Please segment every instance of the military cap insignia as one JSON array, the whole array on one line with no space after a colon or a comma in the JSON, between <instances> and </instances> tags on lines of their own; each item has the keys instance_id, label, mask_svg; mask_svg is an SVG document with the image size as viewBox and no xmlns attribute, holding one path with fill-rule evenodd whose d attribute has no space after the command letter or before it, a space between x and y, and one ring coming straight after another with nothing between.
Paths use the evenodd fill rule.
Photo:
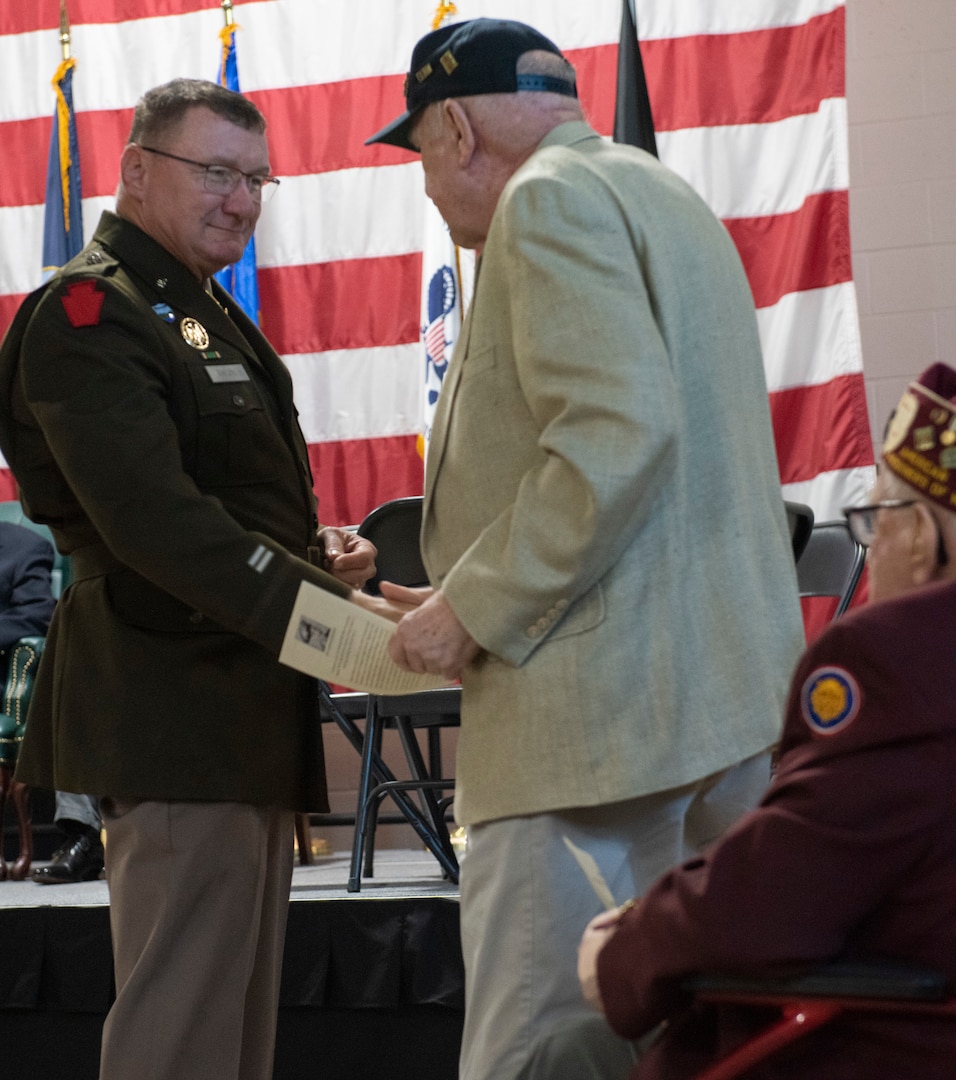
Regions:
<instances>
[{"instance_id":1,"label":"military cap insignia","mask_svg":"<svg viewBox=\"0 0 956 1080\"><path fill-rule=\"evenodd\" d=\"M60 298L65 312L72 326L78 328L98 325L105 294L97 288L96 280L88 280L70 284Z\"/></svg>"},{"instance_id":2,"label":"military cap insignia","mask_svg":"<svg viewBox=\"0 0 956 1080\"><path fill-rule=\"evenodd\" d=\"M204 350L208 348L210 341L208 331L193 317L184 317L180 324L181 334L186 343L198 350Z\"/></svg>"},{"instance_id":3,"label":"military cap insignia","mask_svg":"<svg viewBox=\"0 0 956 1080\"><path fill-rule=\"evenodd\" d=\"M452 52L449 50L444 53L440 59L440 62L446 74L450 76L459 65Z\"/></svg>"},{"instance_id":4,"label":"military cap insignia","mask_svg":"<svg viewBox=\"0 0 956 1080\"><path fill-rule=\"evenodd\" d=\"M415 77L418 82L421 83L431 75L433 71L432 65L430 63L426 63L421 69L415 73Z\"/></svg>"},{"instance_id":5,"label":"military cap insignia","mask_svg":"<svg viewBox=\"0 0 956 1080\"><path fill-rule=\"evenodd\" d=\"M804 682L801 692L801 708L804 719L808 726L815 734L829 736L845 729L858 715L862 702L862 695L858 684L853 676L842 667L826 666L815 669Z\"/></svg>"}]
</instances>

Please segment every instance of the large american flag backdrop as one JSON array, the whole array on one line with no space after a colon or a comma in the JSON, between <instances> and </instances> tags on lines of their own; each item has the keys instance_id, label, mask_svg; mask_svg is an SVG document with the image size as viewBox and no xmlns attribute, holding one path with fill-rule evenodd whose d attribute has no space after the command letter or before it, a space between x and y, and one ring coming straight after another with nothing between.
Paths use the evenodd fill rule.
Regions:
<instances>
[{"instance_id":1,"label":"large american flag backdrop","mask_svg":"<svg viewBox=\"0 0 956 1080\"><path fill-rule=\"evenodd\" d=\"M283 185L262 216L257 236L262 326L292 371L325 523L352 524L385 499L421 492L423 470L415 440L421 429L425 358L420 325L424 194L420 163L393 147L363 147L363 140L401 110L403 77L413 43L431 28L435 0L236 0L239 83L268 117L272 163ZM840 505L862 496L872 479L872 460L850 257L844 47L845 12L842 0L637 0L637 20L661 158L696 188L726 225L741 252L757 306L784 494L812 505L819 520L837 516ZM84 227L88 238L103 208L111 208L133 104L147 88L177 76L217 78L223 15L217 0L67 0L76 68L73 85L82 173ZM0 15L0 332L6 329L19 302L40 280L45 181L54 97L50 81L60 59L58 0L2 0ZM528 21L553 38L577 67L583 103L593 126L608 136L613 128L621 0L457 0L458 17L497 16ZM0 470L0 499L17 496L11 475Z\"/></svg>"}]
</instances>

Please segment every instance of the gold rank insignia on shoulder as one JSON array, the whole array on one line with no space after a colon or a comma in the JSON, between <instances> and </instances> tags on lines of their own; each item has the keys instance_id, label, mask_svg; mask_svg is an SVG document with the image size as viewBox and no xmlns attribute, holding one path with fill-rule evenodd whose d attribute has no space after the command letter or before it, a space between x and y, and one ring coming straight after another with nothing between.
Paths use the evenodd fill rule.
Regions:
<instances>
[{"instance_id":1,"label":"gold rank insignia on shoulder","mask_svg":"<svg viewBox=\"0 0 956 1080\"><path fill-rule=\"evenodd\" d=\"M181 333L185 342L197 350L204 350L208 348L210 340L207 330L195 319L191 317L184 317L180 324Z\"/></svg>"}]
</instances>

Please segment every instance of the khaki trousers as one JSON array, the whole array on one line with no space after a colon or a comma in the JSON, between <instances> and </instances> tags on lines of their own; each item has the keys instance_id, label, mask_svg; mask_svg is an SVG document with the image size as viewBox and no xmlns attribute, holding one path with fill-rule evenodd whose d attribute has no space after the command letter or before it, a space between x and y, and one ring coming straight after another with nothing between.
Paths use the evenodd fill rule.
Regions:
<instances>
[{"instance_id":1,"label":"khaki trousers","mask_svg":"<svg viewBox=\"0 0 956 1080\"><path fill-rule=\"evenodd\" d=\"M762 753L736 766L686 786L610 805L494 821L468 829L467 853L461 864L461 929L466 981L466 1007L459 1077L468 1080L625 1080L637 1059L637 1047L618 1037L582 998L576 972L577 946L587 923L603 907L562 839L566 836L594 857L618 904L641 894L668 868L693 856L725 831L744 812L754 806L769 785L770 753Z\"/></svg>"},{"instance_id":2,"label":"khaki trousers","mask_svg":"<svg viewBox=\"0 0 956 1080\"><path fill-rule=\"evenodd\" d=\"M126 801L102 799L116 989L116 998L103 1030L100 1080L268 1080L272 1077L279 987L293 860L293 813L238 803Z\"/></svg>"}]
</instances>

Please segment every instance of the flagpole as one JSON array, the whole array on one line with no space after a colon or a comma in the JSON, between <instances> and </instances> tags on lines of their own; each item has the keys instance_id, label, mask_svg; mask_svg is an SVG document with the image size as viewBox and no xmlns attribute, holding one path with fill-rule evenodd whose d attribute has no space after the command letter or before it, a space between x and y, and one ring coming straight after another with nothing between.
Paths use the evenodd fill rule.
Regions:
<instances>
[{"instance_id":1,"label":"flagpole","mask_svg":"<svg viewBox=\"0 0 956 1080\"><path fill-rule=\"evenodd\" d=\"M464 310L460 250L452 239L446 224L433 204L425 199L420 312L421 341L425 355L425 376L423 388L422 428L417 440L417 451L425 459L435 410L451 354L460 333ZM439 30L447 18L458 15L456 5L450 0L442 0L435 9L431 23L432 32Z\"/></svg>"},{"instance_id":2,"label":"flagpole","mask_svg":"<svg viewBox=\"0 0 956 1080\"><path fill-rule=\"evenodd\" d=\"M454 2L446 2L446 0L441 0L437 7L432 20L432 30L438 30L444 21L448 16L457 14L457 9Z\"/></svg>"},{"instance_id":3,"label":"flagpole","mask_svg":"<svg viewBox=\"0 0 956 1080\"><path fill-rule=\"evenodd\" d=\"M260 321L259 295L256 268L256 252L255 237L251 236L241 257L237 262L227 266L214 275L219 284L230 293L238 306L258 325ZM221 45L219 69L217 81L220 86L236 93L240 92L236 46L236 32L241 28L234 18L234 0L220 0L219 5L223 11L224 23L218 34Z\"/></svg>"},{"instance_id":4,"label":"flagpole","mask_svg":"<svg viewBox=\"0 0 956 1080\"><path fill-rule=\"evenodd\" d=\"M62 58L51 82L55 97L50 149L48 157L41 268L44 280L78 253L83 246L82 199L79 171L79 154L72 94L72 77L76 62L72 55L71 33L66 0L60 0L59 38Z\"/></svg>"},{"instance_id":5,"label":"flagpole","mask_svg":"<svg viewBox=\"0 0 956 1080\"><path fill-rule=\"evenodd\" d=\"M60 30L59 37L61 46L62 60L67 61L71 59L71 35L69 22L66 5L66 0L60 0Z\"/></svg>"},{"instance_id":6,"label":"flagpole","mask_svg":"<svg viewBox=\"0 0 956 1080\"><path fill-rule=\"evenodd\" d=\"M70 24L69 17L66 12L66 0L59 0L59 49L63 54L63 59L68 60L72 54L70 46Z\"/></svg>"}]
</instances>

